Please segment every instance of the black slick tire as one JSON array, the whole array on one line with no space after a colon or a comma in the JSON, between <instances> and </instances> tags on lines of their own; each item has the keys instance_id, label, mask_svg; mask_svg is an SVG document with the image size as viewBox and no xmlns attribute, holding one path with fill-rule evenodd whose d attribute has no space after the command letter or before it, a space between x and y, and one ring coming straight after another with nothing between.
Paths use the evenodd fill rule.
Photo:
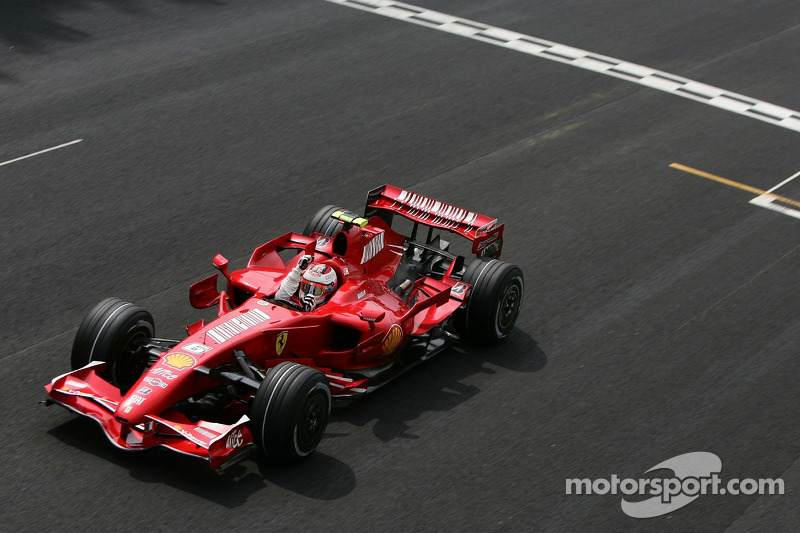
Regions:
<instances>
[{"instance_id":1,"label":"black slick tire","mask_svg":"<svg viewBox=\"0 0 800 533\"><path fill-rule=\"evenodd\" d=\"M340 210L345 211L344 208L332 205L329 205L322 208L309 220L304 229L303 234L309 236L313 233L319 233L327 236L332 237L342 228L343 224L341 221L331 218L331 214Z\"/></svg>"},{"instance_id":2,"label":"black slick tire","mask_svg":"<svg viewBox=\"0 0 800 533\"><path fill-rule=\"evenodd\" d=\"M515 265L500 260L482 257L470 263L461 279L472 286L464 307L454 313L454 325L458 333L470 340L482 343L495 344L504 342L513 328L519 313L524 291L524 279L521 269Z\"/></svg>"},{"instance_id":3,"label":"black slick tire","mask_svg":"<svg viewBox=\"0 0 800 533\"><path fill-rule=\"evenodd\" d=\"M116 298L109 298L102 301L91 310L80 325L73 343L71 358L71 366L74 371L94 361L106 361L106 367L101 376L124 392L137 381L146 368L148 356L142 347L155 333L154 322L150 313L135 305Z\"/></svg>"},{"instance_id":4,"label":"black slick tire","mask_svg":"<svg viewBox=\"0 0 800 533\"><path fill-rule=\"evenodd\" d=\"M297 463L305 459L315 451L325 432L330 414L331 396L328 380L324 374L318 370L292 362L283 362L270 369L255 396L251 410L251 427L256 444L268 459L280 463Z\"/></svg>"}]
</instances>

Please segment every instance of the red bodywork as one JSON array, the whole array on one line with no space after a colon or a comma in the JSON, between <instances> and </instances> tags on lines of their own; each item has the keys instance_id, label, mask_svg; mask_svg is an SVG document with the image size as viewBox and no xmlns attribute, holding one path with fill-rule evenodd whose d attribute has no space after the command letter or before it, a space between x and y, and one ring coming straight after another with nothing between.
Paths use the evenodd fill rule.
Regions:
<instances>
[{"instance_id":1,"label":"red bodywork","mask_svg":"<svg viewBox=\"0 0 800 533\"><path fill-rule=\"evenodd\" d=\"M406 237L392 230L380 215L394 213L431 227L452 231L472 241L475 255L500 256L503 225L488 217L387 185L369 193L366 213L375 213L363 227L360 223L346 224L334 236L287 233L256 248L245 268L227 274L227 290L217 293L215 275L192 285L192 299L218 305L218 318L207 324L202 321L187 327L188 336L162 355L123 396L119 389L99 377L104 363L98 362L58 377L46 386L50 399L82 415L96 419L113 445L130 451L160 446L207 460L213 468L228 466L254 447L249 426L247 398L226 408L227 423L194 421L173 407L177 402L225 384L227 379L214 370L237 365L234 350L242 351L251 362L265 370L287 360L322 370L328 377L333 398L351 398L366 393L370 386L369 378L350 377L362 370L389 366L412 338L428 332L458 309L469 295L469 285L451 277L456 260L440 279L424 276L416 280L407 295L400 296L386 285L394 275L403 254ZM270 302L281 282L302 255L313 251L314 261L328 263L338 274L339 288L327 303L307 313Z\"/></svg>"}]
</instances>

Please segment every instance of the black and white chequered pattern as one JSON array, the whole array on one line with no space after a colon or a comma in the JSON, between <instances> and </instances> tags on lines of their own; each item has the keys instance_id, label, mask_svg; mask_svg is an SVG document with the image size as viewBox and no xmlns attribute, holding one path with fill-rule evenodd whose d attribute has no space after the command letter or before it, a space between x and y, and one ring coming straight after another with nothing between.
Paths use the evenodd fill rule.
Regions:
<instances>
[{"instance_id":1,"label":"black and white chequered pattern","mask_svg":"<svg viewBox=\"0 0 800 533\"><path fill-rule=\"evenodd\" d=\"M682 77L557 43L473 21L391 0L326 0L329 2L363 10L507 48L535 56L615 77L686 98L796 131L800 131L800 112L775 105Z\"/></svg>"}]
</instances>

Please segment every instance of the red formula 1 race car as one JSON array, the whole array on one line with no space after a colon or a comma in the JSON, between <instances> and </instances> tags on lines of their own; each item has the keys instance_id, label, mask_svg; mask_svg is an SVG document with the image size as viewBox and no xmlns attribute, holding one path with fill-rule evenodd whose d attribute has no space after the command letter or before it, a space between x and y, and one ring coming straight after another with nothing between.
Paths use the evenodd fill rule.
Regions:
<instances>
[{"instance_id":1,"label":"red formula 1 race car","mask_svg":"<svg viewBox=\"0 0 800 533\"><path fill-rule=\"evenodd\" d=\"M358 398L460 340L502 342L514 327L523 294L523 274L518 267L499 260L504 226L492 218L388 185L369 192L364 216L333 206L324 207L308 223L303 234L287 233L256 248L246 267L229 273L226 259L217 254L213 263L225 278L226 290L217 290L217 273L190 286L190 303L197 308L217 307L218 319L187 325L187 338L178 341L155 338L152 315L138 306L114 298L101 301L80 324L73 346L70 372L55 378L46 387L48 404L56 403L97 421L113 445L126 450L141 450L159 446L209 461L211 468L225 468L258 450L273 461L296 462L313 453L324 434L332 404ZM450 251L450 244L440 236L445 231L470 240L472 261ZM407 228L406 236L391 228L396 214Z\"/></svg>"}]
</instances>

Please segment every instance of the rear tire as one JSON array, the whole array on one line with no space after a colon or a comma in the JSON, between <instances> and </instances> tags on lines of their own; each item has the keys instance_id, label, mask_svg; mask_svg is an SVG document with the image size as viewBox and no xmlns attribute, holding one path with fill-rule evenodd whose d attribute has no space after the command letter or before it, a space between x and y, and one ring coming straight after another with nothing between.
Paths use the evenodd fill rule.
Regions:
<instances>
[{"instance_id":1,"label":"rear tire","mask_svg":"<svg viewBox=\"0 0 800 533\"><path fill-rule=\"evenodd\" d=\"M504 342L512 330L517 319L524 291L524 279L521 269L515 265L500 260L481 257L469 265L461 279L472 286L465 307L454 312L454 326L461 335L473 341L495 344Z\"/></svg>"},{"instance_id":2,"label":"rear tire","mask_svg":"<svg viewBox=\"0 0 800 533\"><path fill-rule=\"evenodd\" d=\"M134 384L146 369L149 357L143 346L153 337L155 332L153 319L150 313L135 305L116 298L109 298L102 301L91 310L79 327L73 345L71 357L71 366L74 371L94 361L106 361L106 367L101 376L124 392Z\"/></svg>"},{"instance_id":3,"label":"rear tire","mask_svg":"<svg viewBox=\"0 0 800 533\"><path fill-rule=\"evenodd\" d=\"M343 224L341 221L331 218L331 214L339 210L346 211L343 207L328 205L319 210L309 221L304 228L303 234L309 236L313 233L318 233L332 237L342 228Z\"/></svg>"},{"instance_id":4,"label":"rear tire","mask_svg":"<svg viewBox=\"0 0 800 533\"><path fill-rule=\"evenodd\" d=\"M330 414L331 402L331 395L328 381L324 374L318 370L292 362L282 362L268 371L256 394L251 411L251 426L255 441L260 450L270 459L284 463L296 463L302 461L315 451L325 432Z\"/></svg>"}]
</instances>

